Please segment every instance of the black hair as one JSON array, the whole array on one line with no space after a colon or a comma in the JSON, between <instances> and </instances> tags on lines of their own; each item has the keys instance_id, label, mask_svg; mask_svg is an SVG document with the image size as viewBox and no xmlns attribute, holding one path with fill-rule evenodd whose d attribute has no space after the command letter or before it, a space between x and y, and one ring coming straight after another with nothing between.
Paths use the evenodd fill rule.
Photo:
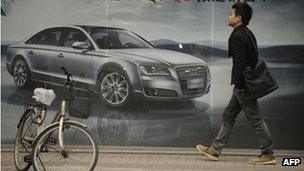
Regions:
<instances>
[{"instance_id":1,"label":"black hair","mask_svg":"<svg viewBox=\"0 0 304 171\"><path fill-rule=\"evenodd\" d=\"M253 12L252 8L245 2L240 2L233 4L232 9L235 9L235 15L237 16L241 16L242 20L242 22L244 25L248 25L250 20L251 20Z\"/></svg>"}]
</instances>

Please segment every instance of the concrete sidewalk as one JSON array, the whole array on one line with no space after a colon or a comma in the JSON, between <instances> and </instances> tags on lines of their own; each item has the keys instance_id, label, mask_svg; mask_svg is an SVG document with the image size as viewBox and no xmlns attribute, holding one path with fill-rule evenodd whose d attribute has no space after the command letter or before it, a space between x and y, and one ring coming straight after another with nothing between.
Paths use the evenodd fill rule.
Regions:
<instances>
[{"instance_id":1,"label":"concrete sidewalk","mask_svg":"<svg viewBox=\"0 0 304 171\"><path fill-rule=\"evenodd\" d=\"M283 156L284 157L299 157L302 161L304 158L304 151L276 150L277 165L260 166L256 166L248 164L247 161L251 158L255 157L259 154L259 150L245 149L225 149L218 162L210 161L205 157L201 155L193 148L168 148L122 147L105 147L103 148L99 148L99 159L95 170L108 171L147 171L153 170L157 171L168 170L176 171L187 170L194 170L227 171L225 170L234 171L238 170L243 171L284 171L288 170L297 171L304 170L303 160L299 166L289 167L281 166ZM15 170L13 162L13 150L11 145L2 145L1 161L1 171L8 171Z\"/></svg>"}]
</instances>

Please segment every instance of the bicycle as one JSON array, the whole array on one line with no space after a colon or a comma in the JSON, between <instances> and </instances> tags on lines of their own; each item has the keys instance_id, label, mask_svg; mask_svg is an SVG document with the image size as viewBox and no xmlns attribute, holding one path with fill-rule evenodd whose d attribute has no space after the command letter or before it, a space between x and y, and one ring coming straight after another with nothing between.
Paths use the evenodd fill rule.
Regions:
<instances>
[{"instance_id":1,"label":"bicycle","mask_svg":"<svg viewBox=\"0 0 304 171\"><path fill-rule=\"evenodd\" d=\"M70 169L77 170L92 170L95 168L98 158L98 149L94 140L90 133L86 130L87 126L81 123L67 119L65 113L68 102L72 102L73 83L71 74L63 67L61 67L67 77L64 87L64 98L62 99L61 104L51 124L44 128L44 122L46 114L46 105L49 105L52 101L52 90L39 89L41 94L34 96L38 104L29 104L18 125L18 129L15 141L15 150L14 155L16 170L27 170L32 165L34 170L38 171L43 170L66 170ZM70 88L69 94L65 89Z\"/></svg>"}]
</instances>

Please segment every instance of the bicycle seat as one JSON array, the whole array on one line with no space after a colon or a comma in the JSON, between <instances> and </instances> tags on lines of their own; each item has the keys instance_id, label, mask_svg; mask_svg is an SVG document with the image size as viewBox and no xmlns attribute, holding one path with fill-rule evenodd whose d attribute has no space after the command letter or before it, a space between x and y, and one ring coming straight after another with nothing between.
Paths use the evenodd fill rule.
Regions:
<instances>
[{"instance_id":1,"label":"bicycle seat","mask_svg":"<svg viewBox=\"0 0 304 171\"><path fill-rule=\"evenodd\" d=\"M34 90L34 94L33 98L38 102L42 103L46 105L50 105L54 99L55 98L55 94L53 90L51 89L37 88Z\"/></svg>"}]
</instances>

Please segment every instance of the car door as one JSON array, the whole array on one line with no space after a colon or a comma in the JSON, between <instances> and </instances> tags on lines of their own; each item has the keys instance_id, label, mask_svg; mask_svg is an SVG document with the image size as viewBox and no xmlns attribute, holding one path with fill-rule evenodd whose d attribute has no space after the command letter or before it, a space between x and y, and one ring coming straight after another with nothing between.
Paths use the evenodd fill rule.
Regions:
<instances>
[{"instance_id":1,"label":"car door","mask_svg":"<svg viewBox=\"0 0 304 171\"><path fill-rule=\"evenodd\" d=\"M80 30L79 29L71 28L66 28L64 34L63 38L62 45L57 53L57 55L62 55L63 63L62 63L65 67L73 76L73 78L75 86L80 87L86 88L87 84L94 84L93 80L92 80L94 73L92 69L93 67L92 61L92 57L88 51L89 50L81 49L76 49L72 47L73 43L78 42L85 42L91 47L92 47L90 42L86 35ZM64 74L62 77L65 78Z\"/></svg>"},{"instance_id":2,"label":"car door","mask_svg":"<svg viewBox=\"0 0 304 171\"><path fill-rule=\"evenodd\" d=\"M57 53L56 52L58 49L63 31L59 28L52 28L43 31L37 35L37 37L35 43L29 46L28 47L28 54L31 61L31 63L32 71L35 72L35 77L39 80L52 83L55 82L58 77L59 72L61 72L58 64L61 63L62 59L57 57Z\"/></svg>"}]
</instances>

